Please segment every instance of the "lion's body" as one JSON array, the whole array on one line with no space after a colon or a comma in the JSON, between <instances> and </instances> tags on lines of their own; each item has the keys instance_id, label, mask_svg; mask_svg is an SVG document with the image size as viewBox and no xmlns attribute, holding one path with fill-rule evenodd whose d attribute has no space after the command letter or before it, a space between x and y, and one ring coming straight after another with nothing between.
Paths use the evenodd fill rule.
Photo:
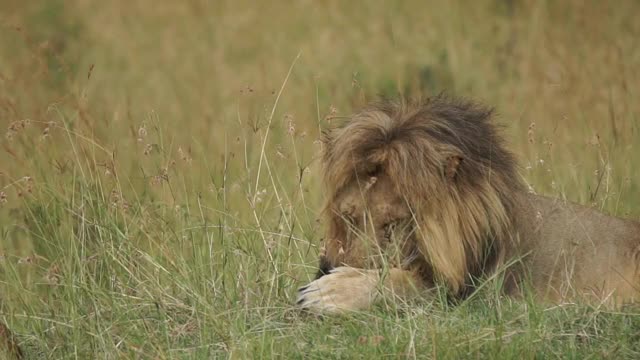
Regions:
<instances>
[{"instance_id":1,"label":"lion's body","mask_svg":"<svg viewBox=\"0 0 640 360\"><path fill-rule=\"evenodd\" d=\"M469 103L438 97L424 101L375 104L354 115L346 125L327 134L325 141L324 168L328 195L325 213L328 227L318 278L308 286L301 289L298 301L303 307L320 312L367 308L377 297L379 286L400 296L427 292L437 284L445 285L453 297L463 298L476 289L478 280L500 273L504 275L504 291L510 295L519 296L525 284L529 284L538 298L557 302L581 298L616 304L640 299L640 223L605 215L592 209L529 193L520 181L513 156L504 146L495 126L490 122L491 110ZM386 266L390 271L379 271Z\"/></svg>"},{"instance_id":2,"label":"lion's body","mask_svg":"<svg viewBox=\"0 0 640 360\"><path fill-rule=\"evenodd\" d=\"M521 256L524 267L530 274L531 284L538 297L558 302L583 297L588 300L616 303L640 300L640 223L609 216L590 208L556 199L530 194L519 194L521 204L514 210L515 227L520 235L519 244L510 257Z\"/></svg>"}]
</instances>

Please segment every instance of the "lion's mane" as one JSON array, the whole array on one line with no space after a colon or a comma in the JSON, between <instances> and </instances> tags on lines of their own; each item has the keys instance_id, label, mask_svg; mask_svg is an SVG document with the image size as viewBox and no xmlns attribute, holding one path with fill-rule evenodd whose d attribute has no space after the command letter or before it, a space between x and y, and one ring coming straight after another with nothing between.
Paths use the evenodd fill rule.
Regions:
<instances>
[{"instance_id":1,"label":"lion's mane","mask_svg":"<svg viewBox=\"0 0 640 360\"><path fill-rule=\"evenodd\" d=\"M324 211L328 218L327 247L338 247L347 230L337 214L332 211L341 191L360 176L383 169L393 180L396 191L404 196L412 211L417 228L415 234L416 247L428 271L429 280L443 282L456 294L463 292L473 277L481 275L500 265L509 246L516 240L509 230L512 226L511 212L514 192L522 190L513 155L506 150L496 125L491 122L492 110L464 100L438 96L433 98L405 101L382 100L367 107L353 116L340 127L325 132L323 162L327 203Z\"/></svg>"}]
</instances>

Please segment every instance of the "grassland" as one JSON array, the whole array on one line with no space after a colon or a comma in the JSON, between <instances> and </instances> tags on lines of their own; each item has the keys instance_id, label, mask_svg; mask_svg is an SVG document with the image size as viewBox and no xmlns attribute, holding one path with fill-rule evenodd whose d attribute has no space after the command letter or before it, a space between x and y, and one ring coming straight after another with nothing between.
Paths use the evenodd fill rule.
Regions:
<instances>
[{"instance_id":1,"label":"grassland","mask_svg":"<svg viewBox=\"0 0 640 360\"><path fill-rule=\"evenodd\" d=\"M376 358L640 358L640 308L615 312L575 303L547 309L530 302L508 300L489 290L454 308L437 299L410 305L381 305L372 311L347 317L319 319L301 314L292 308L296 288L312 277L324 226L318 219L323 195L317 163L319 132L378 94L430 95L442 91L471 97L495 106L506 137L522 164L521 174L536 191L587 204L619 216L640 218L640 47L640 5L635 1L426 1L379 2L299 1L166 1L10 0L0 3L0 128L4 129L0 152L0 318L14 333L27 358Z\"/></svg>"}]
</instances>

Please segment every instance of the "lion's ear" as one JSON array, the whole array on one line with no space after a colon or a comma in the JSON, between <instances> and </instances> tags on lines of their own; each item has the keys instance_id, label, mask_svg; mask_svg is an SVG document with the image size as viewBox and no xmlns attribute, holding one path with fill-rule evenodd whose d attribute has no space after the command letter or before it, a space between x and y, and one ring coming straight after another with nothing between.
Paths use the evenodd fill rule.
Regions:
<instances>
[{"instance_id":1,"label":"lion's ear","mask_svg":"<svg viewBox=\"0 0 640 360\"><path fill-rule=\"evenodd\" d=\"M457 173L459 166L462 162L464 159L462 156L458 155L451 155L446 159L445 170L445 175L449 180L454 179Z\"/></svg>"},{"instance_id":2,"label":"lion's ear","mask_svg":"<svg viewBox=\"0 0 640 360\"><path fill-rule=\"evenodd\" d=\"M444 175L447 180L454 180L458 172L460 166L464 159L463 153L456 148L446 148L441 151L442 159L443 157L442 166L443 166L442 170Z\"/></svg>"}]
</instances>

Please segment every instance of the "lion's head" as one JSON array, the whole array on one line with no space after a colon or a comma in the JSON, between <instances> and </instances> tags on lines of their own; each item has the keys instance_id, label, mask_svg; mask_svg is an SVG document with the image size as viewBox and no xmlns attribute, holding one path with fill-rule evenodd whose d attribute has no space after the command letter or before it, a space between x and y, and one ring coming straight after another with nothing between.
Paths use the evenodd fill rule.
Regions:
<instances>
[{"instance_id":1,"label":"lion's head","mask_svg":"<svg viewBox=\"0 0 640 360\"><path fill-rule=\"evenodd\" d=\"M461 292L472 276L479 275L489 267L497 266L509 241L511 195L522 186L516 175L514 157L505 149L495 127L490 121L492 110L471 103L439 96L434 98L405 102L383 101L370 106L353 116L341 127L325 132L323 162L327 201L325 212L328 227L321 270L343 265L376 269L382 260L392 262L396 266L417 268L428 281L442 281L455 293Z\"/></svg>"}]
</instances>

